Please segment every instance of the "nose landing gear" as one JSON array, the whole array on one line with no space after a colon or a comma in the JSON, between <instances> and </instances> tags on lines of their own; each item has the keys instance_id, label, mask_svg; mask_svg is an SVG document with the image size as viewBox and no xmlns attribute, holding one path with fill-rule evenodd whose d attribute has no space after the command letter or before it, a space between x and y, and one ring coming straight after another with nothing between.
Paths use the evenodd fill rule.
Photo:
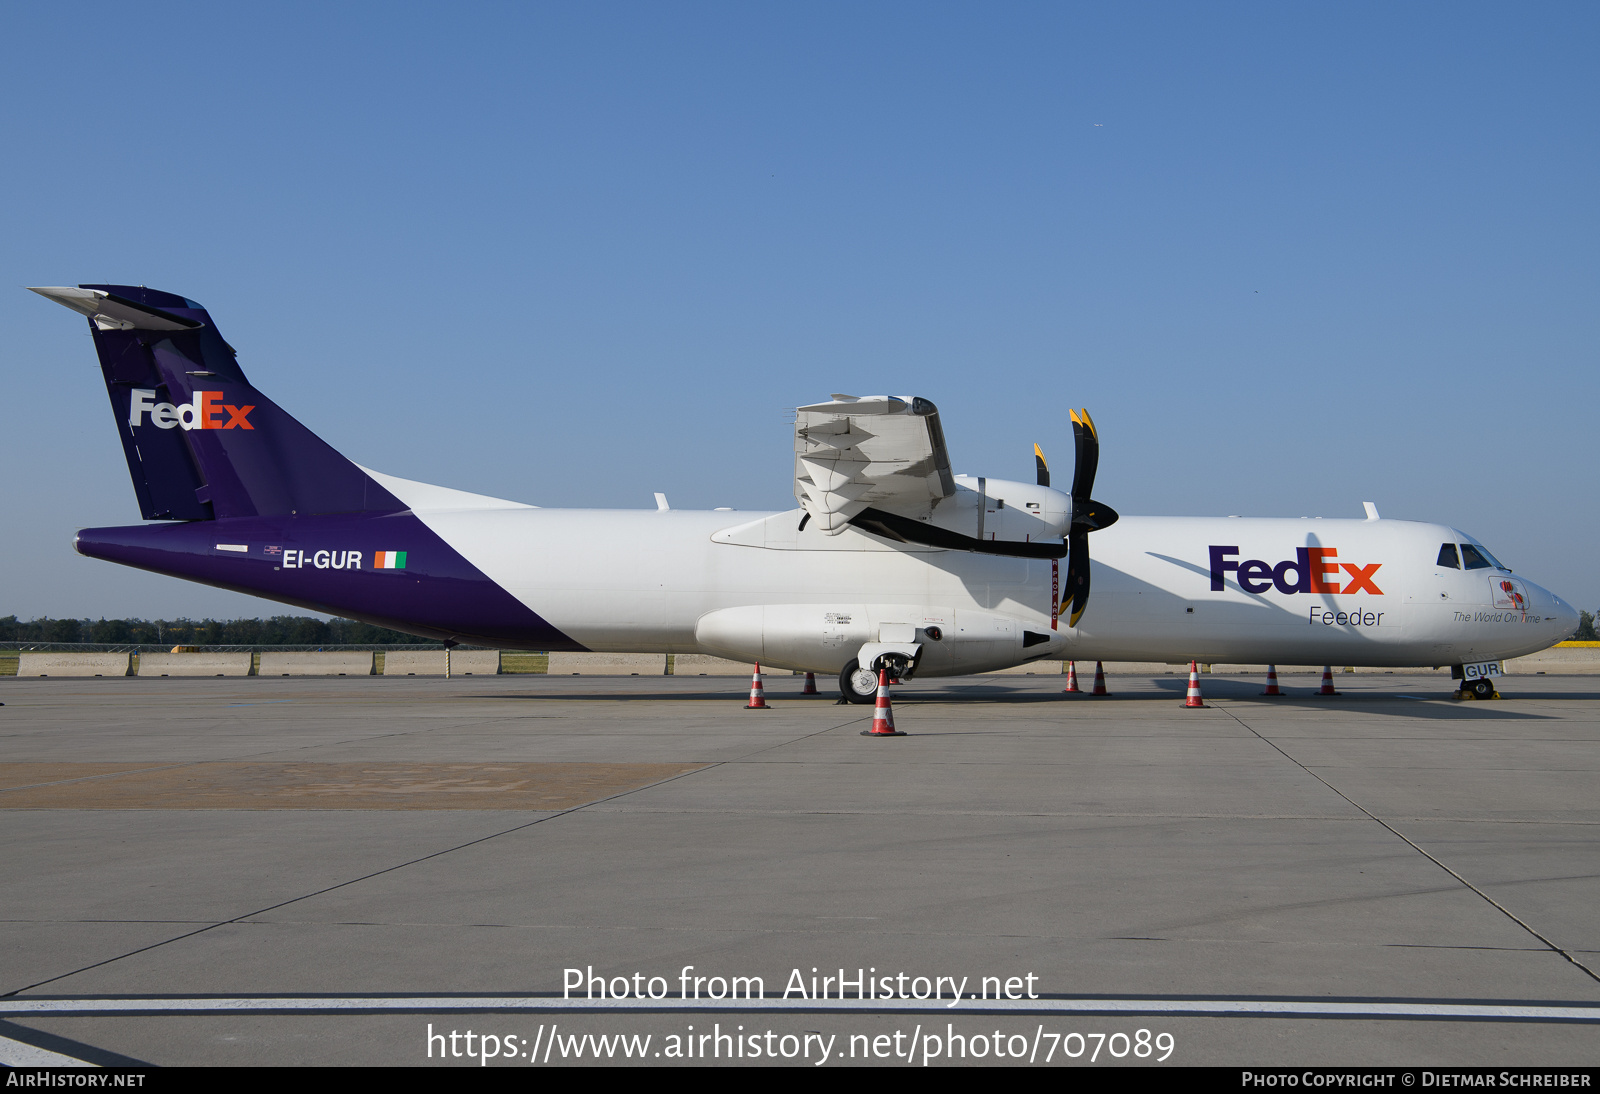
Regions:
<instances>
[{"instance_id":1,"label":"nose landing gear","mask_svg":"<svg viewBox=\"0 0 1600 1094\"><path fill-rule=\"evenodd\" d=\"M1451 674L1453 679L1459 681L1458 689L1452 696L1452 700L1492 700L1501 698L1495 686L1494 678L1503 671L1499 662L1486 662L1470 665L1451 665Z\"/></svg>"}]
</instances>

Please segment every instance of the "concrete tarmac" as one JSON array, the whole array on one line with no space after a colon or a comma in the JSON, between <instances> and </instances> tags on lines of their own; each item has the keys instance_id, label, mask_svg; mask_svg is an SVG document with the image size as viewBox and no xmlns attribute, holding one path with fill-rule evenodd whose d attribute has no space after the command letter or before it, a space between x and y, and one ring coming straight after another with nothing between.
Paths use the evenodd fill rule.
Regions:
<instances>
[{"instance_id":1,"label":"concrete tarmac","mask_svg":"<svg viewBox=\"0 0 1600 1094\"><path fill-rule=\"evenodd\" d=\"M767 677L769 712L744 711L746 684L736 678L555 676L4 680L0 685L0 1063L43 1052L100 1064L467 1064L467 1029L528 1064L589 1061L595 1046L568 1035L650 1035L642 1063L672 1063L673 1043L765 1064L771 1051L827 1066L939 1051L933 1062L1035 1064L1060 1065L1153 1066L1170 1034L1170 1065L1594 1065L1600 1062L1600 677L1510 677L1502 701L1450 703L1438 677L1340 675L1337 699L1291 679L1286 699L1260 698L1260 678L1204 676L1207 709L1182 709L1185 675L1111 677L1112 697L1063 696L1058 675L918 681L895 689L899 739L863 739L872 709L799 696L800 677ZM684 966L691 977L761 977L766 1005L663 1001L557 1010L567 968L679 993ZM940 976L967 980L963 1000L840 1001L777 1007L796 970L810 993L812 972L924 989ZM972 1000L987 977L1023 1000Z\"/></svg>"}]
</instances>

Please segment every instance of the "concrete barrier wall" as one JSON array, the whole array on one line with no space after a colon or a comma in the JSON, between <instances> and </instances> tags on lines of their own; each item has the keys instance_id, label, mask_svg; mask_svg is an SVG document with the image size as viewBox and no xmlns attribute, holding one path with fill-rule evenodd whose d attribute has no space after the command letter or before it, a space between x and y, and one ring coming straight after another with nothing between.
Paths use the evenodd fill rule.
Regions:
<instances>
[{"instance_id":1,"label":"concrete barrier wall","mask_svg":"<svg viewBox=\"0 0 1600 1094\"><path fill-rule=\"evenodd\" d=\"M19 655L17 675L21 677L59 676L65 677L126 676L130 674L131 656L127 653L26 652Z\"/></svg>"},{"instance_id":2,"label":"concrete barrier wall","mask_svg":"<svg viewBox=\"0 0 1600 1094\"><path fill-rule=\"evenodd\" d=\"M553 652L549 656L547 672L551 675L622 675L659 676L665 674L667 657L663 654L573 653Z\"/></svg>"},{"instance_id":3,"label":"concrete barrier wall","mask_svg":"<svg viewBox=\"0 0 1600 1094\"><path fill-rule=\"evenodd\" d=\"M383 675L444 676L446 669L446 655L444 650L431 651L388 651L384 653ZM494 675L499 674L501 655L499 650L455 650L450 653L449 666L452 676L481 675Z\"/></svg>"},{"instance_id":4,"label":"concrete barrier wall","mask_svg":"<svg viewBox=\"0 0 1600 1094\"><path fill-rule=\"evenodd\" d=\"M1353 671L1357 674L1387 674L1426 675L1436 673L1448 678L1450 674L1450 668L1447 664L1436 671L1432 666L1389 668L1354 666ZM1214 674L1245 675L1255 675L1265 679L1266 665L1259 665L1213 663L1209 671ZM1277 671L1280 676L1291 675L1316 675L1319 679L1324 666L1296 665L1277 665ZM1334 663L1332 670L1335 675L1347 674L1351 667ZM1187 673L1187 664L1177 667Z\"/></svg>"},{"instance_id":5,"label":"concrete barrier wall","mask_svg":"<svg viewBox=\"0 0 1600 1094\"><path fill-rule=\"evenodd\" d=\"M1187 674L1187 663L1180 665L1155 662L1104 662L1106 674L1158 675L1168 672L1177 672L1180 668ZM1076 673L1081 677L1086 676L1092 681L1095 670L1095 662L1080 660L1076 662ZM1062 673L1066 672L1066 662L1040 662L1040 664L1059 665Z\"/></svg>"},{"instance_id":6,"label":"concrete barrier wall","mask_svg":"<svg viewBox=\"0 0 1600 1094\"><path fill-rule=\"evenodd\" d=\"M680 676L694 676L698 675L717 676L750 676L754 667L752 663L738 662L708 655L692 654L678 654L674 656L673 674Z\"/></svg>"},{"instance_id":7,"label":"concrete barrier wall","mask_svg":"<svg viewBox=\"0 0 1600 1094\"><path fill-rule=\"evenodd\" d=\"M1600 645L1582 646L1563 644L1527 657L1511 659L1502 662L1506 674L1600 674ZM1139 674L1188 673L1187 663L1149 663L1105 662L1106 673ZM1354 674L1450 675L1450 666L1434 667L1430 665L1397 668L1353 666ZM1266 676L1266 665L1257 664L1213 663L1205 667L1213 674ZM1278 675L1320 675L1323 665L1277 665ZM1078 668L1080 675L1086 672L1093 674L1093 661L1079 661ZM1349 667L1335 663L1332 667L1335 675L1346 674ZM1002 671L1013 673L1027 670L1023 668Z\"/></svg>"},{"instance_id":8,"label":"concrete barrier wall","mask_svg":"<svg viewBox=\"0 0 1600 1094\"><path fill-rule=\"evenodd\" d=\"M138 658L137 675L150 677L165 676L182 677L205 676L250 676L253 657L250 653L198 653L141 653Z\"/></svg>"},{"instance_id":9,"label":"concrete barrier wall","mask_svg":"<svg viewBox=\"0 0 1600 1094\"><path fill-rule=\"evenodd\" d=\"M1142 675L1187 674L1189 670L1188 662L1105 662L1105 671L1109 674ZM1266 676L1266 664L1211 663L1201 665L1201 671L1213 674ZM1385 668L1355 667L1355 673L1422 674L1429 674L1435 671L1431 666L1416 668ZM1311 674L1320 677L1323 665L1277 665L1279 676ZM1077 661L1077 670L1080 676L1087 673L1092 680L1095 662L1091 661ZM1336 664L1331 667L1336 675L1344 673L1346 666ZM1444 676L1449 677L1449 666L1436 670Z\"/></svg>"},{"instance_id":10,"label":"concrete barrier wall","mask_svg":"<svg viewBox=\"0 0 1600 1094\"><path fill-rule=\"evenodd\" d=\"M371 675L374 667L374 654L369 651L356 652L262 652L258 672L259 676L304 675Z\"/></svg>"},{"instance_id":11,"label":"concrete barrier wall","mask_svg":"<svg viewBox=\"0 0 1600 1094\"><path fill-rule=\"evenodd\" d=\"M1507 674L1600 674L1600 644L1562 644L1529 656L1506 661L1504 667Z\"/></svg>"},{"instance_id":12,"label":"concrete barrier wall","mask_svg":"<svg viewBox=\"0 0 1600 1094\"><path fill-rule=\"evenodd\" d=\"M452 674L456 676L479 675L499 675L501 654L499 650L456 650L451 653L450 665Z\"/></svg>"},{"instance_id":13,"label":"concrete barrier wall","mask_svg":"<svg viewBox=\"0 0 1600 1094\"><path fill-rule=\"evenodd\" d=\"M443 650L430 650L428 651L385 651L383 658L383 675L443 675L445 670L445 656Z\"/></svg>"}]
</instances>

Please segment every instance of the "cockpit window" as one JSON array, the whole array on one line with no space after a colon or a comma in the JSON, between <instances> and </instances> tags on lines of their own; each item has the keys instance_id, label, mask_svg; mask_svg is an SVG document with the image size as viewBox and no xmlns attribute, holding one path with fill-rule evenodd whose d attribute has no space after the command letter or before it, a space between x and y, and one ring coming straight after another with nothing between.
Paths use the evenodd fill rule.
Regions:
<instances>
[{"instance_id":1,"label":"cockpit window","mask_svg":"<svg viewBox=\"0 0 1600 1094\"><path fill-rule=\"evenodd\" d=\"M1439 560L1438 564L1448 570L1461 570L1461 560L1456 557L1456 545L1452 543L1447 543L1439 549Z\"/></svg>"},{"instance_id":2,"label":"cockpit window","mask_svg":"<svg viewBox=\"0 0 1600 1094\"><path fill-rule=\"evenodd\" d=\"M1492 555L1484 548L1470 544L1461 544L1461 554L1465 570L1471 570L1487 568L1504 569Z\"/></svg>"}]
</instances>

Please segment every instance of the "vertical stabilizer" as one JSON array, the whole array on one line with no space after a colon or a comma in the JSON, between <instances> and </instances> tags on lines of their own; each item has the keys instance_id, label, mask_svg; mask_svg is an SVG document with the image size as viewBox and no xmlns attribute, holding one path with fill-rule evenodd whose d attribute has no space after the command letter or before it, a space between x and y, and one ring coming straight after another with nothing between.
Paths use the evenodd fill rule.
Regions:
<instances>
[{"instance_id":1,"label":"vertical stabilizer","mask_svg":"<svg viewBox=\"0 0 1600 1094\"><path fill-rule=\"evenodd\" d=\"M36 289L32 290L88 317L143 518L198 521L231 517L403 510L406 506L355 465L250 385L229 346L200 304L183 297L141 287L104 285Z\"/></svg>"}]
</instances>

